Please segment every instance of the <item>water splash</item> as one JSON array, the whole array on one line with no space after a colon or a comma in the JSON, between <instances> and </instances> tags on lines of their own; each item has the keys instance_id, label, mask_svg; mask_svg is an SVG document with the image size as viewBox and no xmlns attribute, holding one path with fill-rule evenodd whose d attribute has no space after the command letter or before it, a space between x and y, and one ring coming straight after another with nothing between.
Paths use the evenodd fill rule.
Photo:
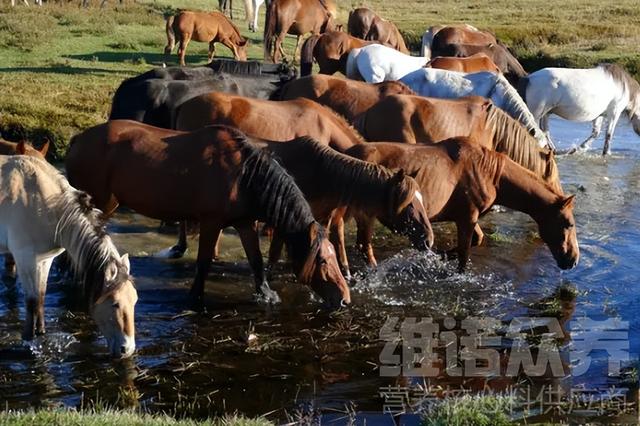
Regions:
<instances>
[{"instance_id":1,"label":"water splash","mask_svg":"<svg viewBox=\"0 0 640 426\"><path fill-rule=\"evenodd\" d=\"M62 361L65 357L70 346L78 341L72 334L61 332L56 332L36 337L34 340L22 343L24 347L29 350L33 357L38 358L44 358L57 361Z\"/></svg>"}]
</instances>

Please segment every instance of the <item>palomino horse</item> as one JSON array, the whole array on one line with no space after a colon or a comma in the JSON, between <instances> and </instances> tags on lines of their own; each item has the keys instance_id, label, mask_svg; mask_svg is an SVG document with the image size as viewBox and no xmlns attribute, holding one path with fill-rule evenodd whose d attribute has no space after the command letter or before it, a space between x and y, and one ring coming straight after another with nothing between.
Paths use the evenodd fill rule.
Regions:
<instances>
[{"instance_id":1,"label":"palomino horse","mask_svg":"<svg viewBox=\"0 0 640 426\"><path fill-rule=\"evenodd\" d=\"M334 223L331 219L337 209L347 208L358 211L369 217L376 218L388 228L409 237L414 247L421 250L427 250L433 244L433 234L417 184L413 179L400 172L395 174L383 167L354 159L338 152L309 138L299 138L286 143L274 142L263 143L293 177L305 195L317 220L328 226L330 223L337 232L335 244L338 250L338 259L347 276L350 276L344 240L344 222ZM269 259L271 265L277 262L281 249L282 241L276 233L272 242Z\"/></svg>"},{"instance_id":2,"label":"palomino horse","mask_svg":"<svg viewBox=\"0 0 640 426\"><path fill-rule=\"evenodd\" d=\"M411 56L398 51L392 48L378 44L373 44L359 48L352 49L347 58L346 71L346 76L351 79L362 80L371 83L375 83L392 80L399 80L406 75L425 66L428 62L428 58Z\"/></svg>"},{"instance_id":3,"label":"palomino horse","mask_svg":"<svg viewBox=\"0 0 640 426\"><path fill-rule=\"evenodd\" d=\"M132 283L128 255L120 256L99 219L101 212L93 208L86 193L75 190L55 168L41 159L28 156L0 156L0 253L11 253L15 259L19 278L25 295L26 319L23 338L30 341L35 334L44 334L44 303L48 275L54 258L66 249L78 276L83 280L82 293L88 309L107 341L110 352L114 357L130 357L135 349L134 307L137 301L137 293Z\"/></svg>"},{"instance_id":4,"label":"palomino horse","mask_svg":"<svg viewBox=\"0 0 640 426\"><path fill-rule=\"evenodd\" d=\"M519 80L528 74L514 55L509 51L507 47L498 42L485 45L459 44L450 44L437 48L432 48L432 54L439 56L464 58L479 54L483 54L489 57L497 66L511 84L517 87Z\"/></svg>"},{"instance_id":5,"label":"palomino horse","mask_svg":"<svg viewBox=\"0 0 640 426\"><path fill-rule=\"evenodd\" d=\"M272 141L285 142L300 136L308 136L341 152L356 144L365 142L361 136L344 119L328 108L304 98L287 101L270 101L247 98L219 93L210 93L192 99L182 105L178 111L176 126L177 130L194 130L210 124L221 124L234 127L251 137Z\"/></svg>"},{"instance_id":6,"label":"palomino horse","mask_svg":"<svg viewBox=\"0 0 640 426\"><path fill-rule=\"evenodd\" d=\"M541 147L548 146L555 148L544 132L540 128L537 121L531 113L517 91L502 75L498 75L488 72L482 72L471 74L463 74L444 70L428 68L422 68L405 76L401 81L411 88L416 93L422 96L429 97L454 99L472 95L481 96L491 100L493 104L500 108L523 125L538 141Z\"/></svg>"},{"instance_id":7,"label":"palomino horse","mask_svg":"<svg viewBox=\"0 0 640 426\"><path fill-rule=\"evenodd\" d=\"M468 32L480 32L492 36L492 34L480 30L473 26L466 24L455 24L453 25L435 25L428 28L423 35L422 38L421 54L423 57L430 58L434 55L431 54L431 47L433 39L438 32L444 29L452 27L462 28ZM497 41L494 38L493 42ZM488 42L484 44L491 43Z\"/></svg>"},{"instance_id":8,"label":"palomino horse","mask_svg":"<svg viewBox=\"0 0 640 426\"><path fill-rule=\"evenodd\" d=\"M215 55L215 43L221 43L232 51L235 59L245 61L247 60L247 51L248 40L241 35L237 27L223 14L219 12L205 12L183 11L176 15L167 17L166 24L167 44L164 50L165 62L168 62L169 57L175 46L177 38L179 43L178 54L180 66L185 66L185 58L187 46L191 40L209 43L208 63L212 61Z\"/></svg>"},{"instance_id":9,"label":"palomino horse","mask_svg":"<svg viewBox=\"0 0 640 426\"><path fill-rule=\"evenodd\" d=\"M602 155L610 154L610 145L616 125L623 111L629 116L635 132L640 136L640 84L621 67L615 64L602 64L595 68L585 69L546 68L531 74L521 82L520 92L540 126L549 135L548 115L555 114L567 120L584 122L592 120L592 134L579 146L581 150L588 149L592 141L599 137L604 119L608 122Z\"/></svg>"},{"instance_id":10,"label":"palomino horse","mask_svg":"<svg viewBox=\"0 0 640 426\"><path fill-rule=\"evenodd\" d=\"M201 67L178 67L158 68L126 80L119 86L114 95L109 119L129 119L164 128L173 128L175 119L175 111L183 102L196 96L214 91L233 93L244 96L268 99L274 96L278 97L279 88L296 77L296 70L283 64L269 64L252 61L215 60L211 64Z\"/></svg>"},{"instance_id":11,"label":"palomino horse","mask_svg":"<svg viewBox=\"0 0 640 426\"><path fill-rule=\"evenodd\" d=\"M333 74L339 71L345 74L347 57L351 50L368 45L378 43L373 41L366 41L352 36L341 31L329 31L322 34L310 36L303 44L301 51L300 74L304 76L310 75L312 71L313 60L315 59L319 66L321 74Z\"/></svg>"},{"instance_id":12,"label":"palomino horse","mask_svg":"<svg viewBox=\"0 0 640 426\"><path fill-rule=\"evenodd\" d=\"M168 221L195 220L201 223L196 275L191 292L200 301L204 296L204 283L209 270L215 243L224 227L232 226L237 229L254 274L255 288L259 298L271 302L279 301L278 295L269 288L264 273L256 226L257 219L273 227L284 236L296 275L301 283L308 284L330 305L335 307L350 302L349 289L340 271L333 246L326 237L324 229L315 221L308 204L293 180L268 153L252 146L238 130L222 126L210 126L191 133L162 129L127 120L115 120L92 128L74 137L66 159L67 172L71 182L93 194L97 204L104 207L105 214L111 214L118 204L123 204L146 216Z\"/></svg>"},{"instance_id":13,"label":"palomino horse","mask_svg":"<svg viewBox=\"0 0 640 426\"><path fill-rule=\"evenodd\" d=\"M282 44L287 33L297 36L296 46L294 52L294 61L297 56L301 37L310 32L315 35L334 30L337 11L334 0L272 0L267 9L264 33L264 60L271 60L276 63L280 61L280 54L286 57Z\"/></svg>"},{"instance_id":14,"label":"palomino horse","mask_svg":"<svg viewBox=\"0 0 640 426\"><path fill-rule=\"evenodd\" d=\"M425 67L465 73L473 73L483 71L497 73L501 72L500 68L492 61L490 57L483 53L479 53L466 57L450 57L438 56L430 60Z\"/></svg>"},{"instance_id":15,"label":"palomino horse","mask_svg":"<svg viewBox=\"0 0 640 426\"><path fill-rule=\"evenodd\" d=\"M349 12L348 25L348 32L355 37L366 40L376 41L380 43L391 47L404 53L409 54L409 52L402 36L396 26L391 22L380 17L371 10L367 8L359 8Z\"/></svg>"},{"instance_id":16,"label":"palomino horse","mask_svg":"<svg viewBox=\"0 0 640 426\"><path fill-rule=\"evenodd\" d=\"M309 99L330 108L352 123L356 116L364 112L373 106L386 96L404 94L411 95L415 93L401 82L391 81L373 84L323 75L314 75L295 80L284 86L281 92L281 100L292 100L300 97Z\"/></svg>"},{"instance_id":17,"label":"palomino horse","mask_svg":"<svg viewBox=\"0 0 640 426\"><path fill-rule=\"evenodd\" d=\"M458 268L463 271L468 260L474 230L480 216L496 204L524 212L533 218L537 224L541 236L561 269L570 269L577 265L579 258L579 250L573 214L574 196L565 196L555 191L536 176L504 155L479 146L468 138L454 138L433 146L426 146L391 143L362 144L349 149L346 153L362 160L373 162L394 170L402 169L416 179L427 202L426 207L431 221L453 221L457 224L458 246ZM370 245L372 220L364 217L358 217L359 244Z\"/></svg>"}]
</instances>

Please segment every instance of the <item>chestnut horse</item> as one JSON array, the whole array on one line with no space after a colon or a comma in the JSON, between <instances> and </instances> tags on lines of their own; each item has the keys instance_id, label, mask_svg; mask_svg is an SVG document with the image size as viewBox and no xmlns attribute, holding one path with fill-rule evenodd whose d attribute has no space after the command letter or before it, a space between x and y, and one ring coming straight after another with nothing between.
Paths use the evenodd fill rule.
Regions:
<instances>
[{"instance_id":1,"label":"chestnut horse","mask_svg":"<svg viewBox=\"0 0 640 426\"><path fill-rule=\"evenodd\" d=\"M215 43L221 43L232 51L235 59L245 61L247 60L247 50L248 40L241 35L237 27L223 14L219 12L180 11L177 15L166 17L166 32L168 41L164 51L166 63L175 46L177 38L179 43L178 54L180 65L184 66L187 46L191 40L209 43L208 63L212 61L215 55Z\"/></svg>"},{"instance_id":2,"label":"chestnut horse","mask_svg":"<svg viewBox=\"0 0 640 426\"><path fill-rule=\"evenodd\" d=\"M67 173L73 185L88 191L106 214L111 214L120 203L146 216L168 221L195 220L201 224L196 274L190 293L199 300L203 299L205 282L211 262L215 242L224 227L232 226L237 229L254 275L256 292L261 299L272 302L280 299L269 287L264 274L256 226L256 220L263 221L283 233L298 281L309 285L329 304L334 307L350 301L349 289L339 269L334 249L325 235L325 231L314 219L308 204L293 180L268 153L251 145L242 133L224 126L211 126L189 133L162 129L127 120L115 120L89 129L73 138L66 160Z\"/></svg>"},{"instance_id":3,"label":"chestnut horse","mask_svg":"<svg viewBox=\"0 0 640 426\"><path fill-rule=\"evenodd\" d=\"M355 37L340 31L329 31L322 34L310 36L303 44L301 51L300 74L303 76L311 75L312 71L313 60L315 59L319 66L321 74L333 74L339 71L346 75L346 63L349 52L353 49L372 44L378 43L374 41L366 41Z\"/></svg>"},{"instance_id":4,"label":"chestnut horse","mask_svg":"<svg viewBox=\"0 0 640 426\"><path fill-rule=\"evenodd\" d=\"M501 72L500 68L494 63L490 57L483 53L479 53L466 57L450 57L438 56L430 60L424 67L435 68L465 73L472 73L482 71L487 71L497 73Z\"/></svg>"},{"instance_id":5,"label":"chestnut horse","mask_svg":"<svg viewBox=\"0 0 640 426\"><path fill-rule=\"evenodd\" d=\"M391 95L411 95L415 93L401 82L391 81L373 84L352 80L323 75L313 75L292 81L283 87L281 94L281 99L290 100L302 97L309 99L330 108L352 123L356 116L366 111L385 97Z\"/></svg>"},{"instance_id":6,"label":"chestnut horse","mask_svg":"<svg viewBox=\"0 0 640 426\"><path fill-rule=\"evenodd\" d=\"M350 35L366 40L375 41L393 48L409 55L409 52L403 38L396 26L390 21L383 19L368 8L359 8L349 12L348 25L348 30Z\"/></svg>"},{"instance_id":7,"label":"chestnut horse","mask_svg":"<svg viewBox=\"0 0 640 426\"><path fill-rule=\"evenodd\" d=\"M286 34L292 34L297 36L296 45L294 52L294 61L297 56L301 37L310 32L314 35L334 30L337 11L334 0L272 0L267 8L263 41L264 45L264 60L271 60L276 63L280 61L280 55L286 56L282 46Z\"/></svg>"},{"instance_id":8,"label":"chestnut horse","mask_svg":"<svg viewBox=\"0 0 640 426\"><path fill-rule=\"evenodd\" d=\"M251 137L273 141L285 142L300 136L308 136L341 152L356 144L365 142L361 136L341 117L328 108L306 99L298 99L287 101L273 101L254 99L214 92L196 97L184 103L177 112L176 129L181 130L194 130L210 124L221 124L234 127Z\"/></svg>"},{"instance_id":9,"label":"chestnut horse","mask_svg":"<svg viewBox=\"0 0 640 426\"><path fill-rule=\"evenodd\" d=\"M435 51L440 50L448 45L455 44L478 45L483 45L497 44L497 40L495 36L489 32L476 29L477 28L466 26L445 26L437 31L433 36L431 43L431 47L432 55L436 55Z\"/></svg>"},{"instance_id":10,"label":"chestnut horse","mask_svg":"<svg viewBox=\"0 0 640 426\"><path fill-rule=\"evenodd\" d=\"M461 28L468 32L476 32L485 33L485 35L493 37L494 39L488 43L495 41L495 38L492 34L480 30L473 26L466 24L454 24L452 25L435 25L428 28L422 36L421 56L428 58L433 57L431 50L433 39L437 33L444 29L455 27Z\"/></svg>"},{"instance_id":11,"label":"chestnut horse","mask_svg":"<svg viewBox=\"0 0 640 426\"><path fill-rule=\"evenodd\" d=\"M402 169L417 180L426 201L426 206L431 222L452 221L456 223L458 239L458 269L464 270L468 259L474 231L480 216L496 204L526 213L537 223L540 235L549 248L560 269L570 269L577 265L579 258L579 250L573 213L574 195L565 197L532 173L504 155L479 146L473 140L466 138L453 138L432 146L425 146L394 143L380 143L359 145L348 150L347 154L359 159L382 165L393 170ZM373 221L361 215L358 219L359 244L370 247Z\"/></svg>"},{"instance_id":12,"label":"chestnut horse","mask_svg":"<svg viewBox=\"0 0 640 426\"><path fill-rule=\"evenodd\" d=\"M389 229L409 237L414 247L420 250L427 250L433 244L433 235L417 183L402 172L393 173L381 166L358 160L340 153L309 138L303 137L286 143L274 142L263 142L269 151L273 152L278 160L293 177L305 195L317 220L328 226L331 222L336 239L334 243L338 250L338 259L346 275L350 276L344 241L344 222L334 223L331 219L337 209L346 208L359 211L368 217L376 218ZM269 262L272 266L278 259L281 251L282 241L277 232L271 244Z\"/></svg>"}]
</instances>

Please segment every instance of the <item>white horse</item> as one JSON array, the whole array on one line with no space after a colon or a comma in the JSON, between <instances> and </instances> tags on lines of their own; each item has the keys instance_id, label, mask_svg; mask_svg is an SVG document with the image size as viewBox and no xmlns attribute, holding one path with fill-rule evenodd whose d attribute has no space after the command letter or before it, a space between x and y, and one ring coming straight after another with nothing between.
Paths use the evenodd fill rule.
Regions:
<instances>
[{"instance_id":1,"label":"white horse","mask_svg":"<svg viewBox=\"0 0 640 426\"><path fill-rule=\"evenodd\" d=\"M134 307L137 300L137 293L129 276L130 268L128 255L120 256L112 241L104 232L99 216L101 212L90 205L88 195L71 187L65 178L52 166L41 159L25 156L0 156L0 253L9 253L13 255L22 287L25 294L26 318L23 336L24 340L31 340L35 334L44 333L44 301L48 276L53 259L66 249L77 273L83 280L82 293L89 309L100 330L106 338L112 355L118 357L128 357L135 351Z\"/></svg>"},{"instance_id":2,"label":"white horse","mask_svg":"<svg viewBox=\"0 0 640 426\"><path fill-rule=\"evenodd\" d=\"M416 57L405 54L395 49L379 44L373 44L360 48L352 49L347 58L346 70L346 74L348 78L359 80L363 80L370 83L379 83L385 81L398 80L411 72L423 67L429 60L423 57Z\"/></svg>"},{"instance_id":3,"label":"white horse","mask_svg":"<svg viewBox=\"0 0 640 426\"><path fill-rule=\"evenodd\" d=\"M476 27L466 24L457 24L453 25L436 25L428 28L422 36L421 55L427 59L431 59L431 46L433 39L437 33L442 29L446 27L453 26L457 26L473 31L480 31Z\"/></svg>"},{"instance_id":4,"label":"white horse","mask_svg":"<svg viewBox=\"0 0 640 426\"><path fill-rule=\"evenodd\" d=\"M578 148L571 151L588 149L593 140L599 136L604 120L608 122L602 155L610 154L610 145L616 125L622 113L626 112L630 119L635 132L640 136L640 84L621 67L614 64L602 64L595 68L586 69L545 68L531 74L521 80L519 89L529 108L544 131L549 132L548 118L549 114L555 114L567 120L583 122L592 121L592 133Z\"/></svg>"},{"instance_id":5,"label":"white horse","mask_svg":"<svg viewBox=\"0 0 640 426\"><path fill-rule=\"evenodd\" d=\"M474 95L490 99L493 103L522 124L537 140L541 147L548 146L553 149L555 148L547 136L538 126L537 122L516 90L502 75L489 72L481 72L469 74L430 68L422 68L407 75L400 80L418 94L422 96L438 98L454 99Z\"/></svg>"},{"instance_id":6,"label":"white horse","mask_svg":"<svg viewBox=\"0 0 640 426\"><path fill-rule=\"evenodd\" d=\"M252 3L253 9L253 13L252 22L249 23L249 29L254 32L257 32L258 28L258 20L259 10L260 6L264 4L266 0L247 0Z\"/></svg>"}]
</instances>

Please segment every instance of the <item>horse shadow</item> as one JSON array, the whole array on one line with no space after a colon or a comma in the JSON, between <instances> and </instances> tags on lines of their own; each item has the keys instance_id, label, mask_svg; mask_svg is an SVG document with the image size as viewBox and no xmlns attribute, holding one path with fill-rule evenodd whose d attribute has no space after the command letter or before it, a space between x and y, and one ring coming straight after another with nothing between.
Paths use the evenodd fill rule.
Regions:
<instances>
[{"instance_id":1,"label":"horse shadow","mask_svg":"<svg viewBox=\"0 0 640 426\"><path fill-rule=\"evenodd\" d=\"M85 54L67 55L62 57L67 59L71 59L92 62L119 63L124 63L161 65L165 62L165 55L161 52L155 53L126 51L128 52L103 51ZM208 54L188 54L185 59L187 65L205 65L208 61ZM167 66L178 65L178 59L175 50L167 62ZM218 54L215 58L231 58L231 55Z\"/></svg>"},{"instance_id":2,"label":"horse shadow","mask_svg":"<svg viewBox=\"0 0 640 426\"><path fill-rule=\"evenodd\" d=\"M96 73L113 74L122 74L122 70L113 70L101 68L91 68L77 67L65 65L56 65L48 67L14 67L0 68L0 73L8 73L25 72L32 73L53 74L76 75L90 74L95 75Z\"/></svg>"}]
</instances>

